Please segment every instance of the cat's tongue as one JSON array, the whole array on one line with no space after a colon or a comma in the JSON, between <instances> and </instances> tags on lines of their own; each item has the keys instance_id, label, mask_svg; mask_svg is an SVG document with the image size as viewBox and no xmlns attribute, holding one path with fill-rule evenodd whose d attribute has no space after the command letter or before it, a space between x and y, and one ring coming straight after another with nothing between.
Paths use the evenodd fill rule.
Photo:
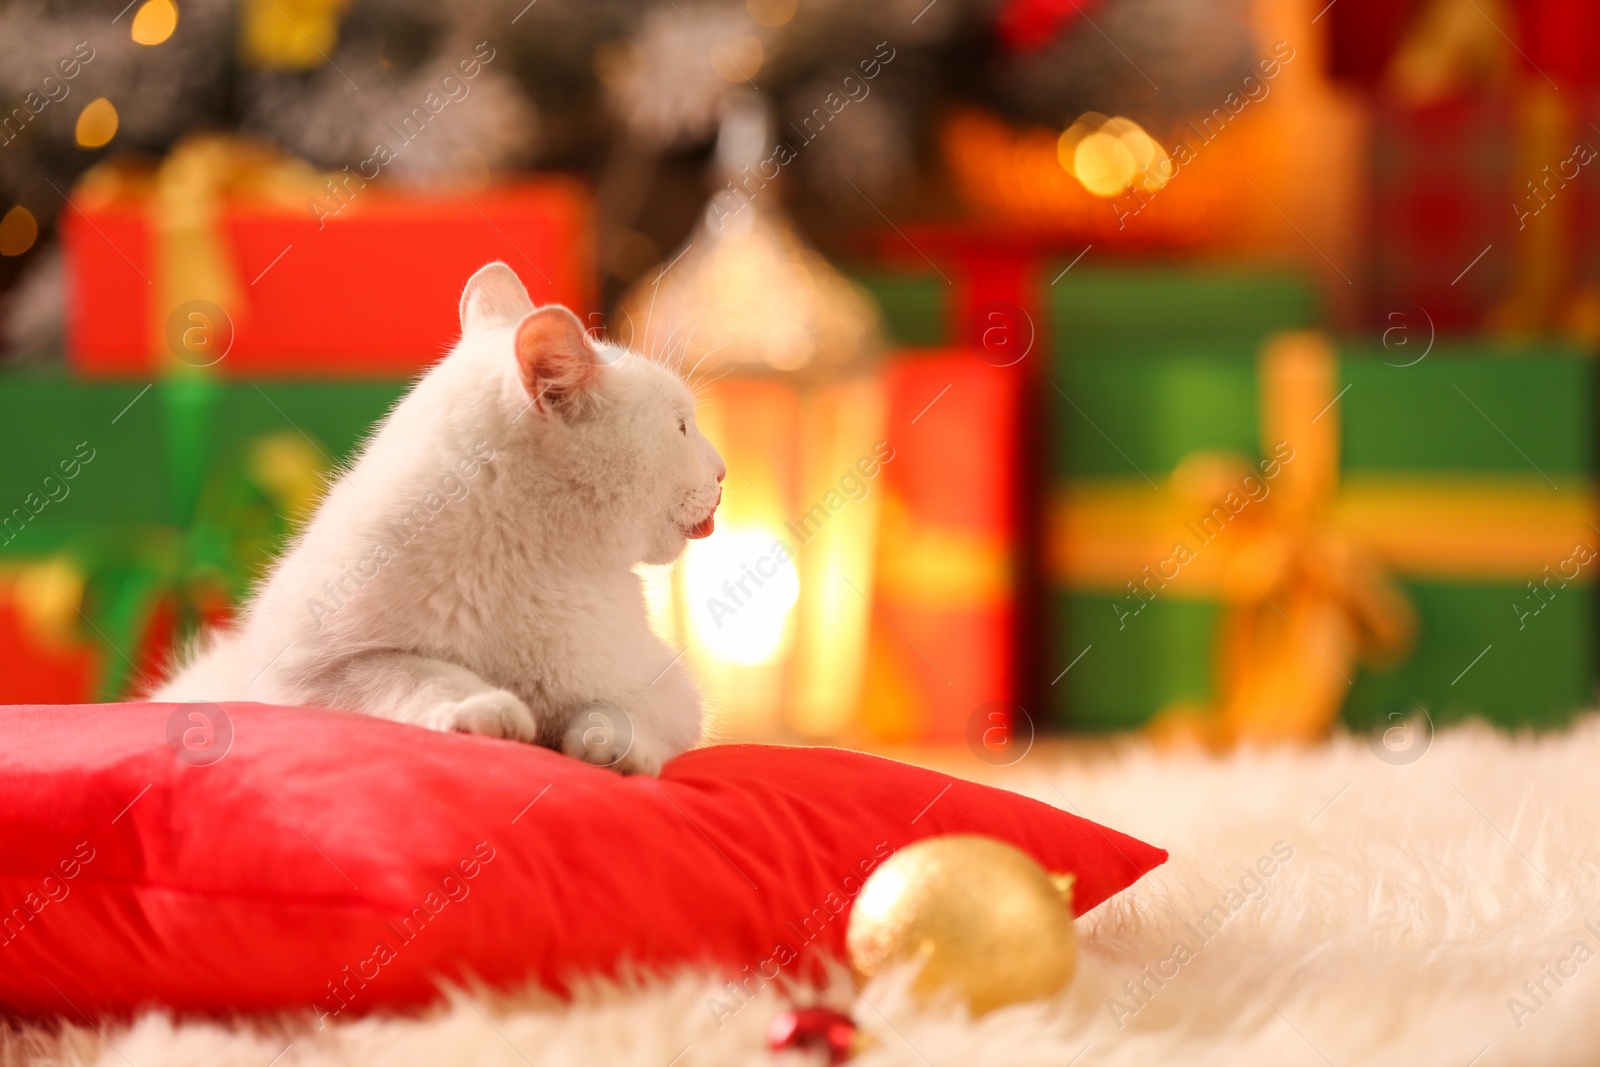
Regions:
<instances>
[{"instance_id":1,"label":"cat's tongue","mask_svg":"<svg viewBox=\"0 0 1600 1067\"><path fill-rule=\"evenodd\" d=\"M721 492L719 488L717 498L710 513L705 518L688 530L687 536L692 539L701 539L710 535L714 529L715 508L721 504Z\"/></svg>"}]
</instances>

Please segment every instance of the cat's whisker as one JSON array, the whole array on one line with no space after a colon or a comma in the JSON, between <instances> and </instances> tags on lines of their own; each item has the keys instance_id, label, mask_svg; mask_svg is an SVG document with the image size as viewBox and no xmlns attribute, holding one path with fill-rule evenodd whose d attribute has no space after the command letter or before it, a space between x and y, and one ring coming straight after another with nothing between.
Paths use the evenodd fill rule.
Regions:
<instances>
[{"instance_id":1,"label":"cat's whisker","mask_svg":"<svg viewBox=\"0 0 1600 1067\"><path fill-rule=\"evenodd\" d=\"M737 368L730 366L718 374L702 383L698 383L690 388L697 395L702 391L709 388L712 384L733 372Z\"/></svg>"},{"instance_id":2,"label":"cat's whisker","mask_svg":"<svg viewBox=\"0 0 1600 1067\"><path fill-rule=\"evenodd\" d=\"M688 374L683 376L685 380L692 383L693 376L711 355L726 345L726 341L723 346L718 346L713 348L702 354Z\"/></svg>"},{"instance_id":3,"label":"cat's whisker","mask_svg":"<svg viewBox=\"0 0 1600 1067\"><path fill-rule=\"evenodd\" d=\"M667 333L656 351L657 361L664 365L671 357L677 332L682 327L681 323L677 326L672 326L669 319L669 327Z\"/></svg>"},{"instance_id":4,"label":"cat's whisker","mask_svg":"<svg viewBox=\"0 0 1600 1067\"><path fill-rule=\"evenodd\" d=\"M652 293L650 302L648 306L645 327L640 337L641 345L650 337L650 326L653 316L656 299L667 270L673 264L669 264L661 270L652 284Z\"/></svg>"},{"instance_id":5,"label":"cat's whisker","mask_svg":"<svg viewBox=\"0 0 1600 1067\"><path fill-rule=\"evenodd\" d=\"M697 316L695 321L683 343L672 370L676 373L680 371L682 364L690 349L694 337L703 318L703 309L701 315Z\"/></svg>"},{"instance_id":6,"label":"cat's whisker","mask_svg":"<svg viewBox=\"0 0 1600 1067\"><path fill-rule=\"evenodd\" d=\"M688 349L688 338L678 342L678 330L682 330L682 323L669 333L662 343L656 362L673 373L677 373L677 364L683 362L682 351ZM690 334L694 334L694 327L700 325L697 317L690 329Z\"/></svg>"},{"instance_id":7,"label":"cat's whisker","mask_svg":"<svg viewBox=\"0 0 1600 1067\"><path fill-rule=\"evenodd\" d=\"M704 353L686 378L689 388L693 391L697 389L699 383L694 382L693 376L704 362L716 353L729 346L733 342L729 340L713 347Z\"/></svg>"},{"instance_id":8,"label":"cat's whisker","mask_svg":"<svg viewBox=\"0 0 1600 1067\"><path fill-rule=\"evenodd\" d=\"M677 366L670 368L676 372L678 366L681 366L682 360L687 353L691 342L701 320L701 316L697 316L681 346L676 362ZM668 366L673 356L673 336L669 335L663 355L662 365ZM672 333L676 335L676 329Z\"/></svg>"},{"instance_id":9,"label":"cat's whisker","mask_svg":"<svg viewBox=\"0 0 1600 1067\"><path fill-rule=\"evenodd\" d=\"M672 350L673 340L682 325L681 321L674 326L675 319L673 313L674 305L669 301L667 313L667 334L662 346L663 357L669 357Z\"/></svg>"}]
</instances>

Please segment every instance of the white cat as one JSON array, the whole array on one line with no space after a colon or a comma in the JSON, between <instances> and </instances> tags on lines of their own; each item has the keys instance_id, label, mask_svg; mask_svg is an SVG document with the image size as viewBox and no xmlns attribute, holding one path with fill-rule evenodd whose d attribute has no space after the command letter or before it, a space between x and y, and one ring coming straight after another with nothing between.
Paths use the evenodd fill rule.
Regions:
<instances>
[{"instance_id":1,"label":"white cat","mask_svg":"<svg viewBox=\"0 0 1600 1067\"><path fill-rule=\"evenodd\" d=\"M711 533L726 467L695 425L693 397L675 372L617 345L590 341L579 318L562 306L536 307L509 267L494 262L471 277L460 301L462 337L380 424L359 458L335 480L304 530L271 569L232 628L213 635L203 653L152 694L153 701L244 700L348 709L437 729L533 741L623 772L655 774L663 761L695 744L701 731L702 699L676 651L651 632L635 564L672 562L690 539Z\"/></svg>"}]
</instances>

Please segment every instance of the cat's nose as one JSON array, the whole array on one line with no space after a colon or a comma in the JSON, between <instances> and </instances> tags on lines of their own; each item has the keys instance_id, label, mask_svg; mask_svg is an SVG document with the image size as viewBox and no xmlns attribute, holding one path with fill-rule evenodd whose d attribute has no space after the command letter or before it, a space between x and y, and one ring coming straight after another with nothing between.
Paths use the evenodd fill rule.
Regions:
<instances>
[{"instance_id":1,"label":"cat's nose","mask_svg":"<svg viewBox=\"0 0 1600 1067\"><path fill-rule=\"evenodd\" d=\"M716 476L716 480L719 484L724 481L726 474L726 467L720 465Z\"/></svg>"}]
</instances>

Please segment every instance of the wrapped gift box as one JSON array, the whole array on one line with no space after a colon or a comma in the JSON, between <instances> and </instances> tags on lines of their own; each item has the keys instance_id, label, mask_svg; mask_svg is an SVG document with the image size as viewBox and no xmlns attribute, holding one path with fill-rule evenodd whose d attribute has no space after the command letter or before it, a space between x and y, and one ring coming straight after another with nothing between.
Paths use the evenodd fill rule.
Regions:
<instances>
[{"instance_id":1,"label":"wrapped gift box","mask_svg":"<svg viewBox=\"0 0 1600 1067\"><path fill-rule=\"evenodd\" d=\"M1117 621L1110 609L1143 565L1092 593L1062 562L1063 499L1069 487L1132 480L1154 491L1183 455L1198 447L1250 455L1258 448L1254 402L1253 353L1273 332L1314 325L1318 314L1314 293L1304 278L1292 272L1246 266L1195 268L1173 265L1097 268L1080 265L1051 287L1049 298L1045 453L1038 480L1043 500L1036 510L1038 569L1046 589L1034 610L1047 645L1026 682L1059 726L1092 730L1137 726L1163 706L1208 695L1216 607L1203 601L1170 598L1145 616L1138 641L1105 641L1103 615ZM1195 411L1200 424L1175 423L1158 412L1168 404Z\"/></svg>"},{"instance_id":2,"label":"wrapped gift box","mask_svg":"<svg viewBox=\"0 0 1600 1067\"><path fill-rule=\"evenodd\" d=\"M1600 102L1593 93L1558 93L1536 75L1516 92L1499 95L1467 95L1416 108L1385 101L1375 105L1372 128L1366 317L1373 330L1423 327L1441 334L1482 331L1505 337L1558 336L1593 345L1600 333L1600 147Z\"/></svg>"},{"instance_id":3,"label":"wrapped gift box","mask_svg":"<svg viewBox=\"0 0 1600 1067\"><path fill-rule=\"evenodd\" d=\"M67 332L70 366L86 377L144 378L179 361L236 377L402 377L426 367L453 343L459 332L457 298L468 276L489 261L503 260L519 274L537 303L562 302L585 315L595 303L589 194L575 181L551 178L471 192L402 190L340 178L336 191L295 169L285 178L207 188L198 210L182 190L167 190L164 166L155 179L103 174L80 185L61 221L69 297Z\"/></svg>"},{"instance_id":4,"label":"wrapped gift box","mask_svg":"<svg viewBox=\"0 0 1600 1067\"><path fill-rule=\"evenodd\" d=\"M975 716L988 728L1009 725L1016 716L1016 585L1019 571L1018 510L1020 492L1017 426L1026 384L1021 369L991 367L970 350L900 351L885 369L887 440L895 451L878 476L883 494L872 598L874 606L861 720L868 734L879 741L951 743L965 739Z\"/></svg>"},{"instance_id":5,"label":"wrapped gift box","mask_svg":"<svg viewBox=\"0 0 1600 1067\"><path fill-rule=\"evenodd\" d=\"M1038 356L1040 349L1041 250L981 238L949 228L917 240L940 264L938 269L904 249L883 248L875 266L854 271L854 278L877 299L885 334L896 347L885 369L886 429L897 459L885 466L867 673L859 720L876 742L969 743L981 746L984 759L1008 760L1012 741L1024 742L1040 717L1025 707L1017 684L1036 643L1019 640L1030 616L1028 531L1033 528L1027 487L1034 479Z\"/></svg>"},{"instance_id":6,"label":"wrapped gift box","mask_svg":"<svg viewBox=\"0 0 1600 1067\"><path fill-rule=\"evenodd\" d=\"M260 386L191 379L145 386L42 378L4 378L0 380L0 452L9 457L0 479L0 650L8 667L0 698L78 700L123 696L140 677L159 671L178 633L226 616L268 554L280 546L295 516L309 507L322 472L350 452L405 388L397 383L273 383Z\"/></svg>"},{"instance_id":7,"label":"wrapped gift box","mask_svg":"<svg viewBox=\"0 0 1600 1067\"><path fill-rule=\"evenodd\" d=\"M1426 316L1438 331L1474 330L1492 325L1493 313L1512 296L1518 260L1534 251L1529 232L1520 232L1516 206L1524 201L1538 205L1515 175L1521 170L1517 106L1510 98L1465 96L1421 108L1385 102L1375 107L1371 155L1367 318L1378 330L1405 323L1421 324ZM1560 211L1578 204L1577 192L1560 198ZM1524 178L1534 180L1541 164L1532 164ZM1557 164L1566 152L1542 161Z\"/></svg>"},{"instance_id":8,"label":"wrapped gift box","mask_svg":"<svg viewBox=\"0 0 1600 1067\"><path fill-rule=\"evenodd\" d=\"M1071 258L1086 250L1082 243L1051 231L997 228L987 224L917 224L878 235L868 266L855 272L856 278L878 299L887 334L898 344L911 347L961 346L988 351L990 363L1004 363L1020 351L1038 352L1046 341L1046 299L1065 262L1052 265L1063 252Z\"/></svg>"},{"instance_id":9,"label":"wrapped gift box","mask_svg":"<svg viewBox=\"0 0 1600 1067\"><path fill-rule=\"evenodd\" d=\"M1508 62L1515 54L1514 70L1526 78L1549 77L1553 83L1583 91L1591 89L1600 79L1587 47L1600 30L1600 10L1582 0L1529 0L1508 6L1505 24L1495 21L1478 30L1506 52ZM1376 91L1389 79L1395 54L1418 21L1428 16L1428 5L1417 0L1346 0L1328 11L1328 70L1335 79L1365 90ZM1468 62L1455 61L1459 80L1468 83L1480 71ZM1448 34L1432 34L1436 47L1449 48Z\"/></svg>"},{"instance_id":10,"label":"wrapped gift box","mask_svg":"<svg viewBox=\"0 0 1600 1067\"><path fill-rule=\"evenodd\" d=\"M1057 360L1069 363L1083 359L1114 358L1158 352L1174 342L1197 340L1210 344L1251 347L1274 331L1314 326L1319 316L1316 295L1306 280L1295 272L1236 266L1194 267L1159 264L1103 268L1080 265L1050 288L1048 318Z\"/></svg>"},{"instance_id":11,"label":"wrapped gift box","mask_svg":"<svg viewBox=\"0 0 1600 1067\"><path fill-rule=\"evenodd\" d=\"M948 287L938 275L931 272L899 271L865 268L852 272L853 279L870 293L877 304L884 334L896 346L931 349L951 343L955 334L948 296Z\"/></svg>"},{"instance_id":12,"label":"wrapped gift box","mask_svg":"<svg viewBox=\"0 0 1600 1067\"><path fill-rule=\"evenodd\" d=\"M1503 20L1469 19L1442 33L1438 5L1382 0L1347 0L1328 10L1329 68L1334 78L1369 95L1371 135L1367 166L1367 262L1356 283L1365 287L1366 317L1380 331L1402 321L1427 319L1439 331L1489 330L1509 336L1557 333L1591 340L1600 333L1600 302L1592 252L1600 194L1593 86L1598 76L1585 51L1600 10L1575 0L1546 0L1510 5Z\"/></svg>"},{"instance_id":13,"label":"wrapped gift box","mask_svg":"<svg viewBox=\"0 0 1600 1067\"><path fill-rule=\"evenodd\" d=\"M1218 704L1229 604L1255 599L1264 616L1272 598L1228 586L1248 554L1277 537L1340 544L1410 604L1415 632L1389 663L1340 667L1338 651L1320 658L1349 677L1335 687L1346 723L1359 729L1424 710L1437 722L1476 714L1506 725L1558 723L1592 702L1595 659L1593 574L1600 534L1593 484L1594 364L1577 351L1437 344L1429 354L1357 343L1333 346L1310 335L1219 342L1204 337L1145 341L1114 361L1058 354L1059 405L1045 539L1046 569L1052 587L1051 652L1057 668L1073 664L1050 688L1057 722L1077 730L1137 727L1165 709ZM1285 346L1329 350L1327 382L1296 405L1285 401ZM1192 491L1195 471L1221 472L1235 499L1223 513ZM1313 529L1285 527L1286 499L1303 490L1318 499L1297 512ZM1298 634L1303 660L1318 672L1321 635ZM1331 576L1327 597L1353 596Z\"/></svg>"}]
</instances>

